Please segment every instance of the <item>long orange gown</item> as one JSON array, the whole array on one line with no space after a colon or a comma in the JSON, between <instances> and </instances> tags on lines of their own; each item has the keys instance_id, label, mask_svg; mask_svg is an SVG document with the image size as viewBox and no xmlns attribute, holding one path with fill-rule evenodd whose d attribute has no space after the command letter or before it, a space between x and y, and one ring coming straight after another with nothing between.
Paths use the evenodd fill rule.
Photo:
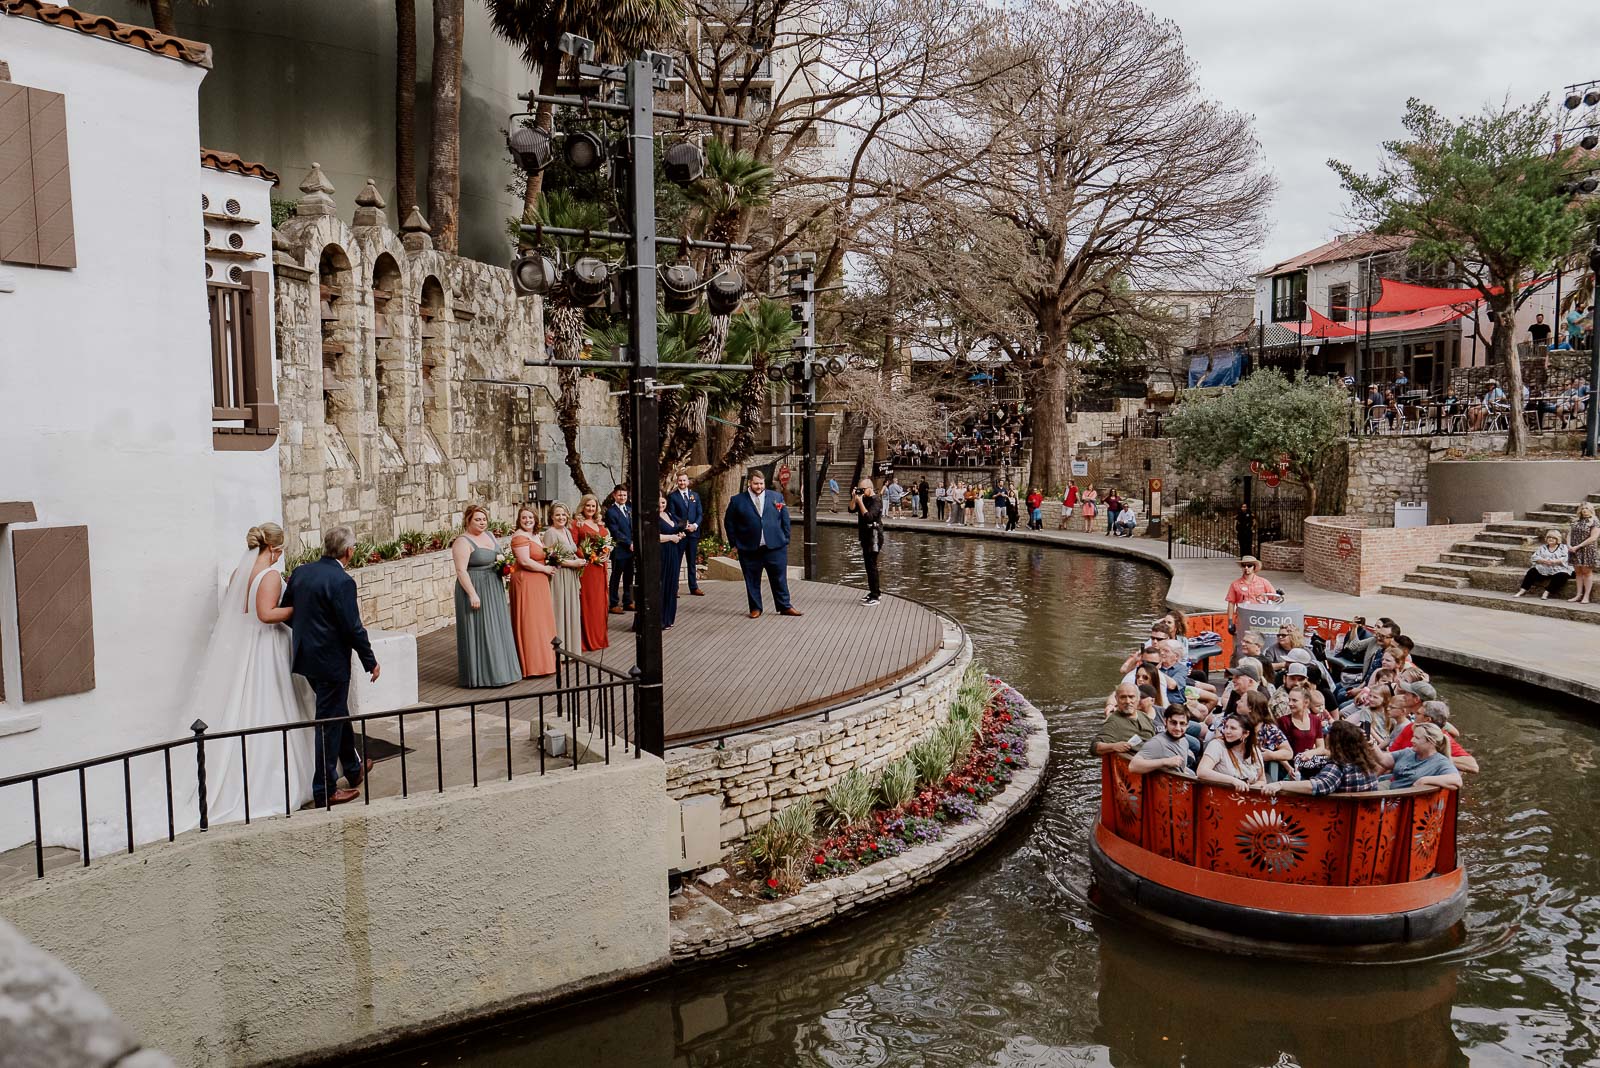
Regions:
<instances>
[{"instance_id":1,"label":"long orange gown","mask_svg":"<svg viewBox=\"0 0 1600 1068\"><path fill-rule=\"evenodd\" d=\"M510 576L510 598L511 616L524 678L552 675L556 669L556 659L552 643L557 634L549 575L527 570L518 566ZM543 545L527 534L519 532L512 537L511 546L514 554L519 547L526 547L532 562L544 564L546 555Z\"/></svg>"},{"instance_id":2,"label":"long orange gown","mask_svg":"<svg viewBox=\"0 0 1600 1068\"><path fill-rule=\"evenodd\" d=\"M587 563L581 574L580 599L582 626L582 647L585 652L603 650L609 646L608 626L609 607L606 564L602 561L598 563ZM591 537L604 537L607 532L604 526L578 521L572 524L573 538L581 553L584 540Z\"/></svg>"}]
</instances>

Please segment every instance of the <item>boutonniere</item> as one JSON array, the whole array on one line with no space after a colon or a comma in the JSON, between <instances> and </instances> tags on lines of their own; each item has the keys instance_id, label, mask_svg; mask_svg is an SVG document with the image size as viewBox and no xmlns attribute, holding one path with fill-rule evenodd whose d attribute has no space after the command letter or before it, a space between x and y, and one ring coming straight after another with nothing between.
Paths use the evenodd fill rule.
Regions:
<instances>
[{"instance_id":1,"label":"boutonniere","mask_svg":"<svg viewBox=\"0 0 1600 1068\"><path fill-rule=\"evenodd\" d=\"M779 510L783 510L785 506L785 502L781 499L775 502L775 507Z\"/></svg>"}]
</instances>

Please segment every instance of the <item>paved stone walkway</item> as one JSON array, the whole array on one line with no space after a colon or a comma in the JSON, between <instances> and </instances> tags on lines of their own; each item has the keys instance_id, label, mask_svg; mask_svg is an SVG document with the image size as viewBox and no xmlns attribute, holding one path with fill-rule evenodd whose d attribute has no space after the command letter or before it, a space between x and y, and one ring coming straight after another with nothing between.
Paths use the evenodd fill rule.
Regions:
<instances>
[{"instance_id":1,"label":"paved stone walkway","mask_svg":"<svg viewBox=\"0 0 1600 1068\"><path fill-rule=\"evenodd\" d=\"M1288 603L1310 613L1348 619L1359 613L1370 619L1391 616L1417 642L1416 653L1424 662L1430 659L1548 688L1600 705L1600 666L1592 624L1381 594L1353 597L1312 587L1299 573L1269 572L1265 574L1284 592ZM960 527L931 520L896 519L887 521L887 527L934 534L1049 543L1077 549L1148 560L1173 576L1167 600L1185 611L1222 611L1227 586L1239 574L1234 558L1166 560L1166 542L1142 538L1113 538L1102 533L1020 530L1008 534L993 528ZM855 526L854 517L824 514L818 520L826 524Z\"/></svg>"}]
</instances>

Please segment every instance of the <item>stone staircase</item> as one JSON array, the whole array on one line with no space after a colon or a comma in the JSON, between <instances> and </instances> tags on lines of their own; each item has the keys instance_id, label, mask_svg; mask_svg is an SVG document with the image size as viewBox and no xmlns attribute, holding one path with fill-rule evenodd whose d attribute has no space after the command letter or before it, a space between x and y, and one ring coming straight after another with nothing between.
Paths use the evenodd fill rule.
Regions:
<instances>
[{"instance_id":1,"label":"stone staircase","mask_svg":"<svg viewBox=\"0 0 1600 1068\"><path fill-rule=\"evenodd\" d=\"M1489 523L1473 540L1455 544L1434 563L1422 565L1406 575L1403 582L1382 586L1381 593L1484 607L1499 608L1555 618L1600 623L1600 605L1578 605L1565 602L1572 588L1570 584L1560 599L1543 600L1534 595L1518 599L1513 597L1543 535L1553 528L1565 535L1580 502L1546 502L1540 510L1529 512L1519 519ZM1600 493L1588 495L1587 500L1600 508Z\"/></svg>"}]
</instances>

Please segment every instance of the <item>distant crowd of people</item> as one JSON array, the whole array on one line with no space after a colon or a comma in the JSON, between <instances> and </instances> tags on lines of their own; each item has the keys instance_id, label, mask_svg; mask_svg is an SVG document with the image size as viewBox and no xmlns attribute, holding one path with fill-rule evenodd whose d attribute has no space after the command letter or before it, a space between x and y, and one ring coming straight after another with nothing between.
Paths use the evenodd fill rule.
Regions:
<instances>
[{"instance_id":1,"label":"distant crowd of people","mask_svg":"<svg viewBox=\"0 0 1600 1068\"><path fill-rule=\"evenodd\" d=\"M1123 498L1112 484L1103 491L1089 484L1080 489L1076 480L1070 482L1060 498L1048 497L1033 487L1024 495L1015 484L956 480L933 486L925 476L906 486L894 475L881 489L884 518L932 518L951 525L977 527L992 526L1012 532L1025 522L1028 530L1043 531L1049 519L1056 519L1056 529L1067 530L1078 520L1085 534L1095 528L1098 519L1103 519L1106 535L1131 537L1137 528L1141 504L1136 497ZM837 506L838 484L830 481L829 485Z\"/></svg>"}]
</instances>

